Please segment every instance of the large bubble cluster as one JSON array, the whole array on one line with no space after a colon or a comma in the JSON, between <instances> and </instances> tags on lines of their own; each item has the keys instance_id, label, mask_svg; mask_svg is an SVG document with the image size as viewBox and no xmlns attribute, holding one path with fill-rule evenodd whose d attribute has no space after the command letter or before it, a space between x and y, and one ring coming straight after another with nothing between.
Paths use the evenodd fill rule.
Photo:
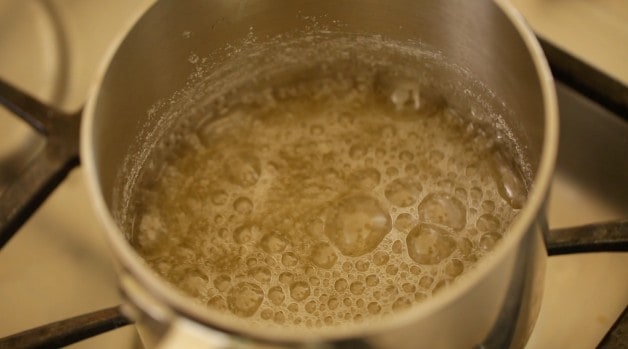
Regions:
<instances>
[{"instance_id":1,"label":"large bubble cluster","mask_svg":"<svg viewBox=\"0 0 628 349\"><path fill-rule=\"evenodd\" d=\"M367 76L359 79L328 80L275 87L262 93L265 105L260 106L253 95L246 97L248 103L229 111L181 140L185 149L182 156L170 157L155 184L138 192L149 192L136 211L135 248L158 273L205 306L258 324L313 328L371 321L410 308L451 283L496 245L525 199L526 187L515 165L493 141L440 99L436 102L425 97L418 82L386 83L386 88L379 87L377 78Z\"/></svg>"}]
</instances>

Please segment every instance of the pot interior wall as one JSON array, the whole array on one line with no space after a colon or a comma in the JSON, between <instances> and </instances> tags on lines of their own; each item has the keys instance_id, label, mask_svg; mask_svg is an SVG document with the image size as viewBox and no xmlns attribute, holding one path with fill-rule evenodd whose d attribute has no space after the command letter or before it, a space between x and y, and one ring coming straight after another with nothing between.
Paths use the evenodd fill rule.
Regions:
<instances>
[{"instance_id":1,"label":"pot interior wall","mask_svg":"<svg viewBox=\"0 0 628 349\"><path fill-rule=\"evenodd\" d=\"M198 67L190 62L208 56L213 67L230 60L228 48L254 39L259 43L285 33L310 32L316 28L354 34L379 35L384 39L419 42L439 52L453 64L467 70L505 104L496 103L492 107L503 112L517 139L523 140L523 154L534 171L538 165L544 130L543 101L536 70L519 35L501 11L490 1L469 2L461 1L400 1L383 3L378 1L274 1L260 2L200 1L161 1L151 8L134 27L122 43L112 60L97 94L94 112L94 151L103 195L110 209L115 198L114 187L129 154L139 154L126 161L139 162L145 149L142 140L155 132L163 121L155 110L167 110L168 99L184 88Z\"/></svg>"}]
</instances>

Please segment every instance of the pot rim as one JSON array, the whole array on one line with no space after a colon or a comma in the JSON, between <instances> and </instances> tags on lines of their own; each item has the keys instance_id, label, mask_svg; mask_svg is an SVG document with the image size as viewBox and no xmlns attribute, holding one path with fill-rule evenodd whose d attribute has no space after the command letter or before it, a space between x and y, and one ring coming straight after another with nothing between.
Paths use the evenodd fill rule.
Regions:
<instances>
[{"instance_id":1,"label":"pot rim","mask_svg":"<svg viewBox=\"0 0 628 349\"><path fill-rule=\"evenodd\" d=\"M99 184L99 177L95 154L93 137L95 113L100 87L110 64L127 35L135 27L141 25L141 20L156 4L132 17L117 39L108 49L90 89L89 98L84 111L81 133L80 152L92 204L106 229L108 241L123 272L131 274L150 295L173 311L173 315L187 317L218 330L276 343L282 343L348 339L372 334L392 328L398 328L427 317L452 303L469 290L498 266L515 250L525 234L529 232L543 211L553 174L558 148L558 110L553 77L538 41L520 13L506 0L494 0L497 6L510 21L522 39L535 66L543 99L544 117L544 136L540 160L527 201L511 225L510 230L490 254L482 258L473 269L458 279L454 286L446 288L426 302L373 325L364 324L338 328L331 327L319 330L287 330L278 328L248 327L241 322L210 313L190 300L151 271L130 245L117 225L108 208Z\"/></svg>"}]
</instances>

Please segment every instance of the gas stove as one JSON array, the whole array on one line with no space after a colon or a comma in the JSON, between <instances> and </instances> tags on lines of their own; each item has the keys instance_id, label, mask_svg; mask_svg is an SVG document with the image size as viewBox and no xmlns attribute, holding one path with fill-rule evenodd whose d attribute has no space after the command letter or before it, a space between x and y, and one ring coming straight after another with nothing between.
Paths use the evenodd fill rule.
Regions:
<instances>
[{"instance_id":1,"label":"gas stove","mask_svg":"<svg viewBox=\"0 0 628 349\"><path fill-rule=\"evenodd\" d=\"M71 172L69 176L0 253L0 337L54 321L120 304L116 274L102 228L91 209L82 171L80 167ZM78 110L85 101L96 70L109 45L138 14L152 4L153 0L114 0L105 2L92 0L0 0L0 77L50 105L72 112ZM548 208L548 219L551 229L611 220L628 218L628 161L622 151L628 148L628 121L610 113L559 82L558 91L561 113L561 139L558 166ZM628 304L628 253L589 253L551 257L548 261L545 291L541 312L527 349L554 348L594 348ZM513 0L537 33L587 63L628 86L628 4L623 0L573 0L569 1ZM30 160L45 141L4 110L0 108L0 193ZM132 325L73 344L71 348L132 348L142 347Z\"/></svg>"}]
</instances>

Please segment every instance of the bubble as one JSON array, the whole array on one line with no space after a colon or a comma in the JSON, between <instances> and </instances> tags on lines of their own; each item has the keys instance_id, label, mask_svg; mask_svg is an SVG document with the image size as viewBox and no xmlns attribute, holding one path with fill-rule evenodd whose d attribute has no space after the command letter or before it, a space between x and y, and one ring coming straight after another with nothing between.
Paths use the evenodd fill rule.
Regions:
<instances>
[{"instance_id":1,"label":"bubble","mask_svg":"<svg viewBox=\"0 0 628 349\"><path fill-rule=\"evenodd\" d=\"M265 284L269 282L271 277L271 272L268 268L264 267L257 267L252 270L251 269L250 275L256 280L263 284Z\"/></svg>"},{"instance_id":2,"label":"bubble","mask_svg":"<svg viewBox=\"0 0 628 349\"><path fill-rule=\"evenodd\" d=\"M297 281L299 282L295 282L290 285L290 294L293 299L297 301L301 301L309 297L311 291L309 286L306 282L302 281Z\"/></svg>"},{"instance_id":3,"label":"bubble","mask_svg":"<svg viewBox=\"0 0 628 349\"><path fill-rule=\"evenodd\" d=\"M436 224L444 225L458 231L462 230L466 224L466 215L467 209L461 201L455 197L446 193L441 192L430 194L425 197L418 207L418 212L421 219L423 221Z\"/></svg>"},{"instance_id":4,"label":"bubble","mask_svg":"<svg viewBox=\"0 0 628 349\"><path fill-rule=\"evenodd\" d=\"M406 174L411 175L417 175L419 172L419 168L417 165L410 163L412 164L407 164L404 169L405 169Z\"/></svg>"},{"instance_id":5,"label":"bubble","mask_svg":"<svg viewBox=\"0 0 628 349\"><path fill-rule=\"evenodd\" d=\"M289 272L282 272L279 276L279 280L281 283L288 284L292 283L292 282L294 279L294 274L293 274Z\"/></svg>"},{"instance_id":6,"label":"bubble","mask_svg":"<svg viewBox=\"0 0 628 349\"><path fill-rule=\"evenodd\" d=\"M380 182L381 175L379 171L373 168L366 168L359 171L354 172L352 176L352 183L356 184L359 187L365 189L372 189L377 186Z\"/></svg>"},{"instance_id":7,"label":"bubble","mask_svg":"<svg viewBox=\"0 0 628 349\"><path fill-rule=\"evenodd\" d=\"M224 275L220 275L214 279L214 284L215 288L222 292L226 291L230 286L231 282L231 278L228 276Z\"/></svg>"},{"instance_id":8,"label":"bubble","mask_svg":"<svg viewBox=\"0 0 628 349\"><path fill-rule=\"evenodd\" d=\"M437 184L441 189L446 191L449 192L454 188L454 182L448 179L444 179L437 182Z\"/></svg>"},{"instance_id":9,"label":"bubble","mask_svg":"<svg viewBox=\"0 0 628 349\"><path fill-rule=\"evenodd\" d=\"M428 291L431 287L434 281L433 277L427 275L422 277L421 278L419 281L419 286L424 289Z\"/></svg>"},{"instance_id":10,"label":"bubble","mask_svg":"<svg viewBox=\"0 0 628 349\"><path fill-rule=\"evenodd\" d=\"M381 208L377 200L369 196L363 195L355 195L343 199L333 208L329 210L327 218L327 223L325 227L325 233L332 243L339 249L341 253L347 256L359 256L371 251L377 247L384 237L391 230L391 219L388 213Z\"/></svg>"},{"instance_id":11,"label":"bubble","mask_svg":"<svg viewBox=\"0 0 628 349\"><path fill-rule=\"evenodd\" d=\"M313 301L308 301L305 305L304 310L305 308L305 311L311 314L315 312L317 307L317 303L316 302L312 300Z\"/></svg>"},{"instance_id":12,"label":"bubble","mask_svg":"<svg viewBox=\"0 0 628 349\"><path fill-rule=\"evenodd\" d=\"M297 303L293 303L289 304L287 308L288 308L289 311L293 312L297 312L299 309L299 307Z\"/></svg>"},{"instance_id":13,"label":"bubble","mask_svg":"<svg viewBox=\"0 0 628 349\"><path fill-rule=\"evenodd\" d=\"M495 209L495 202L491 200L485 200L487 201L483 201L481 205L483 211L489 213L493 212Z\"/></svg>"},{"instance_id":14,"label":"bubble","mask_svg":"<svg viewBox=\"0 0 628 349\"><path fill-rule=\"evenodd\" d=\"M332 268L335 264L338 258L333 248L328 244L323 242L316 245L312 248L311 260L314 264L322 268L327 269Z\"/></svg>"},{"instance_id":15,"label":"bubble","mask_svg":"<svg viewBox=\"0 0 628 349\"><path fill-rule=\"evenodd\" d=\"M317 277L312 277L308 279L310 280L309 281L310 285L315 286L319 286L320 284L320 279Z\"/></svg>"},{"instance_id":16,"label":"bubble","mask_svg":"<svg viewBox=\"0 0 628 349\"><path fill-rule=\"evenodd\" d=\"M455 277L461 274L464 270L464 265L460 260L456 259L452 259L451 261L447 263L445 270L446 274L451 277Z\"/></svg>"},{"instance_id":17,"label":"bubble","mask_svg":"<svg viewBox=\"0 0 628 349\"><path fill-rule=\"evenodd\" d=\"M386 273L390 275L396 275L398 271L398 267L395 265L391 264L386 267Z\"/></svg>"},{"instance_id":18,"label":"bubble","mask_svg":"<svg viewBox=\"0 0 628 349\"><path fill-rule=\"evenodd\" d=\"M223 190L215 190L217 191L213 191L210 195L212 203L219 206L225 204L228 200L228 194Z\"/></svg>"},{"instance_id":19,"label":"bubble","mask_svg":"<svg viewBox=\"0 0 628 349\"><path fill-rule=\"evenodd\" d=\"M303 268L303 273L308 276L313 276L318 275L317 269L309 265L308 265Z\"/></svg>"},{"instance_id":20,"label":"bubble","mask_svg":"<svg viewBox=\"0 0 628 349\"><path fill-rule=\"evenodd\" d=\"M285 315L282 311L279 311L275 312L273 317L273 321L278 324L282 324L284 323L286 319Z\"/></svg>"},{"instance_id":21,"label":"bubble","mask_svg":"<svg viewBox=\"0 0 628 349\"><path fill-rule=\"evenodd\" d=\"M270 232L263 237L260 242L260 245L264 251L270 254L275 253L281 253L287 247L288 241L277 232Z\"/></svg>"},{"instance_id":22,"label":"bubble","mask_svg":"<svg viewBox=\"0 0 628 349\"><path fill-rule=\"evenodd\" d=\"M373 298L376 299L381 299L383 296L384 298L383 291L380 289L375 289L373 292Z\"/></svg>"},{"instance_id":23,"label":"bubble","mask_svg":"<svg viewBox=\"0 0 628 349\"><path fill-rule=\"evenodd\" d=\"M271 287L268 291L268 298L273 304L278 305L282 304L285 298L284 292L283 292L282 288L278 286L273 286L275 287Z\"/></svg>"},{"instance_id":24,"label":"bubble","mask_svg":"<svg viewBox=\"0 0 628 349\"><path fill-rule=\"evenodd\" d=\"M207 301L207 305L211 308L218 310L223 311L227 310L227 304L223 297L218 295L211 298Z\"/></svg>"},{"instance_id":25,"label":"bubble","mask_svg":"<svg viewBox=\"0 0 628 349\"><path fill-rule=\"evenodd\" d=\"M240 282L229 290L229 294L227 300L229 310L234 314L241 317L250 317L255 313L261 304L264 298L264 294L261 288L254 284L247 282Z\"/></svg>"},{"instance_id":26,"label":"bubble","mask_svg":"<svg viewBox=\"0 0 628 349\"><path fill-rule=\"evenodd\" d=\"M425 300L427 297L427 295L421 292L417 292L414 294L414 298L415 302L419 302Z\"/></svg>"},{"instance_id":27,"label":"bubble","mask_svg":"<svg viewBox=\"0 0 628 349\"><path fill-rule=\"evenodd\" d=\"M225 217L222 215L219 214L214 217L214 223L219 224L221 224L225 222Z\"/></svg>"},{"instance_id":28,"label":"bubble","mask_svg":"<svg viewBox=\"0 0 628 349\"><path fill-rule=\"evenodd\" d=\"M274 257L270 255L266 255L265 257L264 255L263 263L265 263L268 267L272 268L276 268L280 265L279 264L275 259ZM261 255L260 257L262 257Z\"/></svg>"},{"instance_id":29,"label":"bubble","mask_svg":"<svg viewBox=\"0 0 628 349\"><path fill-rule=\"evenodd\" d=\"M469 177L473 177L477 175L478 173L478 165L474 163L469 165L465 168L465 175Z\"/></svg>"},{"instance_id":30,"label":"bubble","mask_svg":"<svg viewBox=\"0 0 628 349\"><path fill-rule=\"evenodd\" d=\"M380 266L384 265L388 262L389 258L388 254L386 252L380 251L376 251L373 257L373 263L378 266Z\"/></svg>"},{"instance_id":31,"label":"bubble","mask_svg":"<svg viewBox=\"0 0 628 349\"><path fill-rule=\"evenodd\" d=\"M526 200L527 190L523 179L517 169L507 161L505 156L499 152L495 152L491 166L493 176L498 185L498 191L501 197L514 209L521 209Z\"/></svg>"},{"instance_id":32,"label":"bubble","mask_svg":"<svg viewBox=\"0 0 628 349\"><path fill-rule=\"evenodd\" d=\"M355 160L359 160L363 159L366 155L368 151L366 147L362 145L356 144L351 147L349 151L349 155L351 159Z\"/></svg>"},{"instance_id":33,"label":"bubble","mask_svg":"<svg viewBox=\"0 0 628 349\"><path fill-rule=\"evenodd\" d=\"M372 302L367 305L367 309L370 314L376 315L380 313L381 311L381 307L378 303L374 302Z\"/></svg>"},{"instance_id":34,"label":"bubble","mask_svg":"<svg viewBox=\"0 0 628 349\"><path fill-rule=\"evenodd\" d=\"M243 244L248 242L257 240L261 234L259 229L256 225L246 224L235 229L233 235L234 240L239 244Z\"/></svg>"},{"instance_id":35,"label":"bubble","mask_svg":"<svg viewBox=\"0 0 628 349\"><path fill-rule=\"evenodd\" d=\"M324 220L320 218L316 218L307 222L306 227L306 229L307 233L314 237L318 237L322 235L324 232Z\"/></svg>"},{"instance_id":36,"label":"bubble","mask_svg":"<svg viewBox=\"0 0 628 349\"><path fill-rule=\"evenodd\" d=\"M465 260L471 263L473 263L477 262L478 258L478 257L475 253L471 253L465 256Z\"/></svg>"},{"instance_id":37,"label":"bubble","mask_svg":"<svg viewBox=\"0 0 628 349\"><path fill-rule=\"evenodd\" d=\"M246 265L249 267L253 267L257 265L258 263L258 262L257 258L253 257L250 257L246 259Z\"/></svg>"},{"instance_id":38,"label":"bubble","mask_svg":"<svg viewBox=\"0 0 628 349\"><path fill-rule=\"evenodd\" d=\"M370 263L368 260L359 260L355 262L355 269L361 272L367 271L369 269Z\"/></svg>"},{"instance_id":39,"label":"bubble","mask_svg":"<svg viewBox=\"0 0 628 349\"><path fill-rule=\"evenodd\" d=\"M467 238L460 238L458 241L458 248L462 255L466 255L470 254L473 250L473 245L471 241Z\"/></svg>"},{"instance_id":40,"label":"bubble","mask_svg":"<svg viewBox=\"0 0 628 349\"><path fill-rule=\"evenodd\" d=\"M443 229L438 227L425 224L421 224L411 230L406 239L408 252L409 256L417 263L430 265L439 263L445 258L452 254L455 249L456 243L454 239Z\"/></svg>"},{"instance_id":41,"label":"bubble","mask_svg":"<svg viewBox=\"0 0 628 349\"><path fill-rule=\"evenodd\" d=\"M399 174L399 170L395 167L391 167L393 166L386 168L386 172L385 172L388 177L394 177L398 175Z\"/></svg>"},{"instance_id":42,"label":"bubble","mask_svg":"<svg viewBox=\"0 0 628 349\"><path fill-rule=\"evenodd\" d=\"M399 152L399 160L406 162L410 162L410 161L414 160L414 155L410 152L406 150Z\"/></svg>"},{"instance_id":43,"label":"bubble","mask_svg":"<svg viewBox=\"0 0 628 349\"><path fill-rule=\"evenodd\" d=\"M481 188L477 187L472 187L469 194L473 201L478 201L482 198L483 194L483 192Z\"/></svg>"},{"instance_id":44,"label":"bubble","mask_svg":"<svg viewBox=\"0 0 628 349\"><path fill-rule=\"evenodd\" d=\"M252 211L253 207L253 203L252 202L249 198L245 197L240 197L235 200L233 204L233 208L238 212L242 214L248 214Z\"/></svg>"},{"instance_id":45,"label":"bubble","mask_svg":"<svg viewBox=\"0 0 628 349\"><path fill-rule=\"evenodd\" d=\"M422 272L421 268L415 265L411 265L413 266L410 266L409 271L414 275L420 275Z\"/></svg>"},{"instance_id":46,"label":"bubble","mask_svg":"<svg viewBox=\"0 0 628 349\"><path fill-rule=\"evenodd\" d=\"M404 283L402 286L402 290L407 293L412 293L413 295L416 290L416 286L410 283Z\"/></svg>"},{"instance_id":47,"label":"bubble","mask_svg":"<svg viewBox=\"0 0 628 349\"><path fill-rule=\"evenodd\" d=\"M223 239L227 239L229 237L230 233L229 229L225 228L220 228L217 235L221 238Z\"/></svg>"},{"instance_id":48,"label":"bubble","mask_svg":"<svg viewBox=\"0 0 628 349\"><path fill-rule=\"evenodd\" d=\"M347 289L348 285L348 283L344 278L341 278L337 279L334 285L335 290L339 292L343 292Z\"/></svg>"},{"instance_id":49,"label":"bubble","mask_svg":"<svg viewBox=\"0 0 628 349\"><path fill-rule=\"evenodd\" d=\"M415 180L411 178L398 178L388 184L385 190L385 197L393 204L400 207L406 207L415 203L418 199L422 190L422 186Z\"/></svg>"},{"instance_id":50,"label":"bubble","mask_svg":"<svg viewBox=\"0 0 628 349\"><path fill-rule=\"evenodd\" d=\"M353 268L352 264L349 262L347 261L342 264L342 270L347 273L349 273Z\"/></svg>"},{"instance_id":51,"label":"bubble","mask_svg":"<svg viewBox=\"0 0 628 349\"><path fill-rule=\"evenodd\" d=\"M328 307L330 310L334 310L339 306L340 302L340 300L336 297L330 297L327 303Z\"/></svg>"},{"instance_id":52,"label":"bubble","mask_svg":"<svg viewBox=\"0 0 628 349\"><path fill-rule=\"evenodd\" d=\"M298 262L298 258L295 253L289 252L285 252L282 256L282 257L281 261L284 266L289 267L295 266Z\"/></svg>"},{"instance_id":53,"label":"bubble","mask_svg":"<svg viewBox=\"0 0 628 349\"><path fill-rule=\"evenodd\" d=\"M401 311L407 309L412 305L414 296L411 298L407 296L401 296L394 301L392 305L392 310L396 312Z\"/></svg>"},{"instance_id":54,"label":"bubble","mask_svg":"<svg viewBox=\"0 0 628 349\"><path fill-rule=\"evenodd\" d=\"M365 280L367 286L376 286L378 283L379 285L379 279L377 275L373 274L369 275L368 275Z\"/></svg>"},{"instance_id":55,"label":"bubble","mask_svg":"<svg viewBox=\"0 0 628 349\"><path fill-rule=\"evenodd\" d=\"M384 125L379 131L382 138L392 138L396 136L397 134L397 130L395 126L391 125Z\"/></svg>"},{"instance_id":56,"label":"bubble","mask_svg":"<svg viewBox=\"0 0 628 349\"><path fill-rule=\"evenodd\" d=\"M413 227L416 223L414 219L411 214L405 213L400 213L395 220L394 226L400 231L406 231Z\"/></svg>"},{"instance_id":57,"label":"bubble","mask_svg":"<svg viewBox=\"0 0 628 349\"><path fill-rule=\"evenodd\" d=\"M436 163L442 161L445 157L445 156L442 151L438 150L431 150L428 155L428 157L431 162Z\"/></svg>"},{"instance_id":58,"label":"bubble","mask_svg":"<svg viewBox=\"0 0 628 349\"><path fill-rule=\"evenodd\" d=\"M350 292L355 295L360 295L364 292L365 288L364 284L363 283L359 281L355 281L350 284Z\"/></svg>"},{"instance_id":59,"label":"bubble","mask_svg":"<svg viewBox=\"0 0 628 349\"><path fill-rule=\"evenodd\" d=\"M446 279L440 281L435 285L433 290L432 293L435 294L446 287L450 285L451 281Z\"/></svg>"},{"instance_id":60,"label":"bubble","mask_svg":"<svg viewBox=\"0 0 628 349\"><path fill-rule=\"evenodd\" d=\"M484 251L488 251L492 250L497 243L501 238L501 235L500 235L496 233L487 233L481 236L479 243L479 247Z\"/></svg>"},{"instance_id":61,"label":"bubble","mask_svg":"<svg viewBox=\"0 0 628 349\"><path fill-rule=\"evenodd\" d=\"M500 222L498 218L491 214L484 214L479 217L476 223L476 227L478 231L488 233L486 232L496 233L500 232Z\"/></svg>"},{"instance_id":62,"label":"bubble","mask_svg":"<svg viewBox=\"0 0 628 349\"><path fill-rule=\"evenodd\" d=\"M227 177L232 183L245 187L250 187L254 185L258 182L261 172L261 167L260 160L253 155L246 153L239 153L227 159L225 163L225 170Z\"/></svg>"},{"instance_id":63,"label":"bubble","mask_svg":"<svg viewBox=\"0 0 628 349\"><path fill-rule=\"evenodd\" d=\"M265 320L267 320L271 319L273 315L273 311L269 309L263 309L260 313L261 318Z\"/></svg>"},{"instance_id":64,"label":"bubble","mask_svg":"<svg viewBox=\"0 0 628 349\"><path fill-rule=\"evenodd\" d=\"M399 240L395 240L392 245L391 248L392 251L397 254L401 254L403 251L403 243Z\"/></svg>"}]
</instances>

